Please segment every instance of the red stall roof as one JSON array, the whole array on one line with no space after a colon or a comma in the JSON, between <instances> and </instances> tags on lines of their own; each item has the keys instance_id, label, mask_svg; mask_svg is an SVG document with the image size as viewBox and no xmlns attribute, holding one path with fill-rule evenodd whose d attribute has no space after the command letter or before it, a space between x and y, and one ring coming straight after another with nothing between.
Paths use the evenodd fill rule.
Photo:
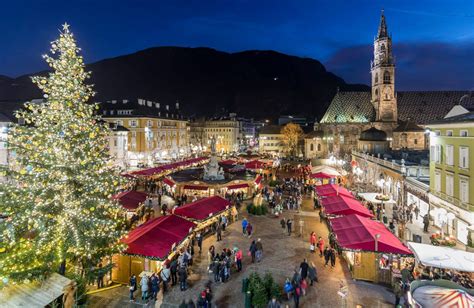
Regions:
<instances>
[{"instance_id":1,"label":"red stall roof","mask_svg":"<svg viewBox=\"0 0 474 308\"><path fill-rule=\"evenodd\" d=\"M260 175L258 175L255 180L255 184L258 184L256 185L260 184L261 180L262 180L262 176Z\"/></svg>"},{"instance_id":2,"label":"red stall roof","mask_svg":"<svg viewBox=\"0 0 474 308\"><path fill-rule=\"evenodd\" d=\"M169 215L152 219L129 232L128 236L121 241L128 245L128 247L125 251L126 254L145 256L145 257L155 259L162 260L166 259L172 249L173 244L177 245L185 239L189 233L191 228L196 226L194 223L180 217L173 215Z\"/></svg>"},{"instance_id":3,"label":"red stall roof","mask_svg":"<svg viewBox=\"0 0 474 308\"><path fill-rule=\"evenodd\" d=\"M352 250L375 251L375 239L376 233L380 235L378 242L378 252L400 254L413 254L405 245L380 222L357 215L350 215L336 218L330 219L332 229L337 236L337 241L342 248Z\"/></svg>"},{"instance_id":4,"label":"red stall roof","mask_svg":"<svg viewBox=\"0 0 474 308\"><path fill-rule=\"evenodd\" d=\"M326 213L333 215L344 215L357 214L366 217L373 217L373 214L366 208L357 200L351 197L343 195L337 196L329 196L321 199L321 204L325 209Z\"/></svg>"},{"instance_id":5,"label":"red stall roof","mask_svg":"<svg viewBox=\"0 0 474 308\"><path fill-rule=\"evenodd\" d=\"M236 184L227 186L228 189L230 190L234 189L247 188L248 186L248 184L246 183L242 183L244 184Z\"/></svg>"},{"instance_id":6,"label":"red stall roof","mask_svg":"<svg viewBox=\"0 0 474 308\"><path fill-rule=\"evenodd\" d=\"M186 204L175 209L174 214L182 217L200 221L207 219L212 214L214 215L223 211L230 206L231 203L227 200L219 196L214 196L212 197L204 198L194 202Z\"/></svg>"},{"instance_id":7,"label":"red stall roof","mask_svg":"<svg viewBox=\"0 0 474 308\"><path fill-rule=\"evenodd\" d=\"M168 164L157 167L150 168L136 171L129 173L132 175L136 175L149 176L160 173L164 171L176 169L176 168L181 167L189 166L193 164L201 162L207 159L206 157L197 157L199 158L194 158L178 162Z\"/></svg>"},{"instance_id":8,"label":"red stall roof","mask_svg":"<svg viewBox=\"0 0 474 308\"><path fill-rule=\"evenodd\" d=\"M318 173L314 173L309 176L312 178L316 178L323 179L334 178L337 176L329 174L322 172L316 172Z\"/></svg>"},{"instance_id":9,"label":"red stall roof","mask_svg":"<svg viewBox=\"0 0 474 308\"><path fill-rule=\"evenodd\" d=\"M140 203L142 203L146 200L148 195L147 194L143 192L133 191L125 191L113 196L112 198L118 201L122 206L128 210L134 210L138 207Z\"/></svg>"},{"instance_id":10,"label":"red stall roof","mask_svg":"<svg viewBox=\"0 0 474 308\"><path fill-rule=\"evenodd\" d=\"M238 162L237 161L230 159L226 160L224 160L219 162L219 164L226 165L234 165Z\"/></svg>"},{"instance_id":11,"label":"red stall roof","mask_svg":"<svg viewBox=\"0 0 474 308\"><path fill-rule=\"evenodd\" d=\"M352 193L343 187L336 184L327 184L323 185L315 186L316 192L319 196L330 196L343 195L351 197L353 197Z\"/></svg>"},{"instance_id":12,"label":"red stall roof","mask_svg":"<svg viewBox=\"0 0 474 308\"><path fill-rule=\"evenodd\" d=\"M163 182L171 187L173 187L175 184L175 182L170 179L166 178L163 178Z\"/></svg>"},{"instance_id":13,"label":"red stall roof","mask_svg":"<svg viewBox=\"0 0 474 308\"><path fill-rule=\"evenodd\" d=\"M265 165L265 163L257 160L252 160L254 161L250 161L246 163L245 164L245 168L248 169L260 169L264 167Z\"/></svg>"},{"instance_id":14,"label":"red stall roof","mask_svg":"<svg viewBox=\"0 0 474 308\"><path fill-rule=\"evenodd\" d=\"M208 188L207 186L191 185L184 185L183 189L198 190L207 190Z\"/></svg>"}]
</instances>

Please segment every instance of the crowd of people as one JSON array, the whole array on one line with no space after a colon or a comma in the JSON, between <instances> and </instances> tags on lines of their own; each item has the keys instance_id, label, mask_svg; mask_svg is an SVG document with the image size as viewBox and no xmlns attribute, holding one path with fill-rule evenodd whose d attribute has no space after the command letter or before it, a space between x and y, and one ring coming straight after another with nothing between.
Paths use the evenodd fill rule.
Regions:
<instances>
[{"instance_id":1,"label":"crowd of people","mask_svg":"<svg viewBox=\"0 0 474 308\"><path fill-rule=\"evenodd\" d=\"M286 294L287 300L293 299L296 308L300 306L299 305L300 297L306 295L309 286L313 286L314 282L318 282L317 269L313 262L309 263L306 258L301 263L299 267L295 268L295 270L292 278L287 278L283 286L284 293Z\"/></svg>"}]
</instances>

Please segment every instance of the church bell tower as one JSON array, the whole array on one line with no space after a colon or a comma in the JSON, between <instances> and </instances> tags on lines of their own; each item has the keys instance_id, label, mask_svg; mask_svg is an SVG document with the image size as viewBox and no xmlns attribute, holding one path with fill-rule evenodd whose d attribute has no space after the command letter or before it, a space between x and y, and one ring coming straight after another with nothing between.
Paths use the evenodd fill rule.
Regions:
<instances>
[{"instance_id":1,"label":"church bell tower","mask_svg":"<svg viewBox=\"0 0 474 308\"><path fill-rule=\"evenodd\" d=\"M371 71L372 87L371 100L376 112L376 117L375 121L380 122L396 122L398 117L397 114L397 105L395 87L395 65L392 53L392 40L388 33L384 13L382 10L380 23L377 35L374 42L374 57L371 63Z\"/></svg>"}]
</instances>

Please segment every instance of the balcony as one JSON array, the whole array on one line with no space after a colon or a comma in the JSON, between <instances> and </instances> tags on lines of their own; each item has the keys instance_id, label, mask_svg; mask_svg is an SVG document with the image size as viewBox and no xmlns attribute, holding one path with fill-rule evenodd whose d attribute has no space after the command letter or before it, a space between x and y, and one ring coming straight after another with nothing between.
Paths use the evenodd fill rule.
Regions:
<instances>
[{"instance_id":1,"label":"balcony","mask_svg":"<svg viewBox=\"0 0 474 308\"><path fill-rule=\"evenodd\" d=\"M439 191L431 191L431 193L437 197L446 201L464 210L469 211L474 211L474 205L472 205L468 203L461 202L459 199L452 196L450 196L443 192Z\"/></svg>"}]
</instances>

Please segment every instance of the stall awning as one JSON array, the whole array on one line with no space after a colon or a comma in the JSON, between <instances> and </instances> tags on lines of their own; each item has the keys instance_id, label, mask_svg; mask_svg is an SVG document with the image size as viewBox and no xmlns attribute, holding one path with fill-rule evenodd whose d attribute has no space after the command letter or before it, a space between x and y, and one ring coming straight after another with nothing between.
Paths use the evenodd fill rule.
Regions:
<instances>
[{"instance_id":1,"label":"stall awning","mask_svg":"<svg viewBox=\"0 0 474 308\"><path fill-rule=\"evenodd\" d=\"M196 226L194 223L175 215L169 215L152 219L136 228L129 233L127 237L121 240L129 246L125 251L126 254L142 256L148 258L162 260L166 259L172 249L173 245L177 245L186 239L190 231Z\"/></svg>"},{"instance_id":2,"label":"stall awning","mask_svg":"<svg viewBox=\"0 0 474 308\"><path fill-rule=\"evenodd\" d=\"M338 196L330 196L321 199L321 204L325 209L325 213L332 215L346 215L357 214L366 217L373 217L373 214L366 208L357 200L351 197L340 195Z\"/></svg>"},{"instance_id":3,"label":"stall awning","mask_svg":"<svg viewBox=\"0 0 474 308\"><path fill-rule=\"evenodd\" d=\"M238 162L237 161L229 159L230 160L224 160L219 162L219 164L226 165L234 165Z\"/></svg>"},{"instance_id":4,"label":"stall awning","mask_svg":"<svg viewBox=\"0 0 474 308\"><path fill-rule=\"evenodd\" d=\"M440 268L469 272L474 272L474 253L452 248L411 242L407 244L413 252L417 260L425 266L430 266Z\"/></svg>"},{"instance_id":5,"label":"stall awning","mask_svg":"<svg viewBox=\"0 0 474 308\"><path fill-rule=\"evenodd\" d=\"M71 280L54 272L45 280L40 283L31 282L12 285L9 285L0 290L0 307L45 307L63 294L64 287L70 284Z\"/></svg>"},{"instance_id":6,"label":"stall awning","mask_svg":"<svg viewBox=\"0 0 474 308\"><path fill-rule=\"evenodd\" d=\"M260 184L261 180L262 180L262 176L260 175L258 175L255 179L255 183L256 185Z\"/></svg>"},{"instance_id":7,"label":"stall awning","mask_svg":"<svg viewBox=\"0 0 474 308\"><path fill-rule=\"evenodd\" d=\"M322 172L316 172L318 173L314 173L310 175L311 178L320 179L325 179L334 178L337 176L329 174Z\"/></svg>"},{"instance_id":8,"label":"stall awning","mask_svg":"<svg viewBox=\"0 0 474 308\"><path fill-rule=\"evenodd\" d=\"M132 211L138 208L139 205L144 202L147 198L147 194L143 192L133 191L125 191L113 196L112 198L116 200L126 209Z\"/></svg>"},{"instance_id":9,"label":"stall awning","mask_svg":"<svg viewBox=\"0 0 474 308\"><path fill-rule=\"evenodd\" d=\"M199 221L204 220L225 210L229 207L231 203L227 200L219 196L215 196L211 197L205 198L199 200L179 207L174 210L174 214L182 217Z\"/></svg>"},{"instance_id":10,"label":"stall awning","mask_svg":"<svg viewBox=\"0 0 474 308\"><path fill-rule=\"evenodd\" d=\"M412 254L410 250L393 234L382 223L357 215L351 215L330 219L331 226L334 233L336 234L338 243L342 248L350 250L375 251L375 239L376 235L379 235L378 244L378 252L386 253L401 254L405 255Z\"/></svg>"},{"instance_id":11,"label":"stall awning","mask_svg":"<svg viewBox=\"0 0 474 308\"><path fill-rule=\"evenodd\" d=\"M172 187L175 185L175 182L170 179L166 178L163 178L163 182L169 186Z\"/></svg>"},{"instance_id":12,"label":"stall awning","mask_svg":"<svg viewBox=\"0 0 474 308\"><path fill-rule=\"evenodd\" d=\"M207 186L191 185L184 185L184 189L195 190L207 190L208 188Z\"/></svg>"},{"instance_id":13,"label":"stall awning","mask_svg":"<svg viewBox=\"0 0 474 308\"><path fill-rule=\"evenodd\" d=\"M316 186L315 188L318 195L322 197L333 196L339 195L343 195L351 197L353 197L352 193L343 187L336 184L326 184L324 185Z\"/></svg>"},{"instance_id":14,"label":"stall awning","mask_svg":"<svg viewBox=\"0 0 474 308\"><path fill-rule=\"evenodd\" d=\"M376 198L382 194L376 193L358 193L358 196L362 197L365 200L372 203L376 204L385 203L385 204L392 203L396 203L393 199L383 200L383 201Z\"/></svg>"},{"instance_id":15,"label":"stall awning","mask_svg":"<svg viewBox=\"0 0 474 308\"><path fill-rule=\"evenodd\" d=\"M265 163L257 160L252 160L254 161L250 161L246 163L245 164L245 168L248 169L260 169L265 167Z\"/></svg>"},{"instance_id":16,"label":"stall awning","mask_svg":"<svg viewBox=\"0 0 474 308\"><path fill-rule=\"evenodd\" d=\"M244 183L240 184L236 184L227 186L228 191L229 190L238 189L244 188L248 188L248 184L247 183Z\"/></svg>"},{"instance_id":17,"label":"stall awning","mask_svg":"<svg viewBox=\"0 0 474 308\"><path fill-rule=\"evenodd\" d=\"M165 171L168 171L176 169L180 167L184 167L189 166L196 163L199 163L206 160L208 158L204 157L197 157L199 158L194 158L173 163L167 164L161 166L140 170L129 173L132 175L149 176L150 176L161 173Z\"/></svg>"}]
</instances>

